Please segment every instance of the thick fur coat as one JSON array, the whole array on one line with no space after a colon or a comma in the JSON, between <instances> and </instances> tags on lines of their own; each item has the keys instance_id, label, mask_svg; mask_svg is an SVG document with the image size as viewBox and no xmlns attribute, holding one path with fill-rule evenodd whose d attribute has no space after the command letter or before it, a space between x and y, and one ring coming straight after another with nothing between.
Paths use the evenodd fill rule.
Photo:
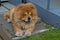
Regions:
<instances>
[{"instance_id":1,"label":"thick fur coat","mask_svg":"<svg viewBox=\"0 0 60 40\"><path fill-rule=\"evenodd\" d=\"M37 13L37 11L35 5L31 3L24 3L26 4L23 3L14 7L9 11L5 14L4 15L5 19L6 17L7 22L12 22L14 29L15 35L18 36L22 36L23 34L27 36L30 36L33 31L34 31L35 27L35 23L37 22L37 16L38 18Z\"/></svg>"}]
</instances>

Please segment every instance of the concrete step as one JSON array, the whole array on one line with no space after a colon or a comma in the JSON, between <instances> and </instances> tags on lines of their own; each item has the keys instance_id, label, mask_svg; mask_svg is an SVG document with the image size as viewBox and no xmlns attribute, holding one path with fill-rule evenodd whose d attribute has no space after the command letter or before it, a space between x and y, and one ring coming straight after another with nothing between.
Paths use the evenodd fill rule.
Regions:
<instances>
[{"instance_id":1,"label":"concrete step","mask_svg":"<svg viewBox=\"0 0 60 40\"><path fill-rule=\"evenodd\" d=\"M11 4L7 2L8 3L2 3L2 5L5 5L3 6L9 9L13 8L15 6Z\"/></svg>"},{"instance_id":2,"label":"concrete step","mask_svg":"<svg viewBox=\"0 0 60 40\"><path fill-rule=\"evenodd\" d=\"M2 3L3 6L0 6L0 14L3 12L4 13L8 11L8 9L11 9L15 6L11 4L7 2L8 3Z\"/></svg>"},{"instance_id":3,"label":"concrete step","mask_svg":"<svg viewBox=\"0 0 60 40\"><path fill-rule=\"evenodd\" d=\"M5 12L8 11L5 7L1 6L0 7L0 15L1 13L1 12Z\"/></svg>"}]
</instances>

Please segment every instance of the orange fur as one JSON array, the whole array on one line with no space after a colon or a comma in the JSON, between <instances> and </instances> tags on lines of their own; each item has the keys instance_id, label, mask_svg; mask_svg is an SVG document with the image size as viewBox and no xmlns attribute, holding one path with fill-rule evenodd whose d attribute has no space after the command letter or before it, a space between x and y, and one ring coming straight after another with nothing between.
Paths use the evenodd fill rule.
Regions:
<instances>
[{"instance_id":1,"label":"orange fur","mask_svg":"<svg viewBox=\"0 0 60 40\"><path fill-rule=\"evenodd\" d=\"M16 6L8 12L5 14L6 19L8 20L8 19L13 23L14 31L16 34L21 36L22 34L23 36L23 32L27 32L24 34L29 35L30 35L34 30L35 28L35 24L37 21L37 12L35 6L31 3L26 3L24 4L24 3ZM24 22L25 20L26 22L28 17L32 18L31 19L31 22L29 23ZM23 31L21 28L21 27L25 29ZM30 34L29 34L29 33L30 33Z\"/></svg>"}]
</instances>

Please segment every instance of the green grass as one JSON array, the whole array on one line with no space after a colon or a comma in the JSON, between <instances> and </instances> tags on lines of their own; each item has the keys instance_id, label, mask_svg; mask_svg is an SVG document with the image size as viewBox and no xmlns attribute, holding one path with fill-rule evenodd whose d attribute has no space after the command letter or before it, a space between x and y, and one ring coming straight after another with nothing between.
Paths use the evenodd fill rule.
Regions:
<instances>
[{"instance_id":1,"label":"green grass","mask_svg":"<svg viewBox=\"0 0 60 40\"><path fill-rule=\"evenodd\" d=\"M54 26L49 24L45 24L45 27L51 30L53 26L54 28Z\"/></svg>"},{"instance_id":2,"label":"green grass","mask_svg":"<svg viewBox=\"0 0 60 40\"><path fill-rule=\"evenodd\" d=\"M42 21L39 19L36 24L40 24Z\"/></svg>"},{"instance_id":3,"label":"green grass","mask_svg":"<svg viewBox=\"0 0 60 40\"><path fill-rule=\"evenodd\" d=\"M52 29L47 32L42 33L37 35L34 35L30 37L22 39L20 40L60 40L60 29L58 28L53 30Z\"/></svg>"}]
</instances>

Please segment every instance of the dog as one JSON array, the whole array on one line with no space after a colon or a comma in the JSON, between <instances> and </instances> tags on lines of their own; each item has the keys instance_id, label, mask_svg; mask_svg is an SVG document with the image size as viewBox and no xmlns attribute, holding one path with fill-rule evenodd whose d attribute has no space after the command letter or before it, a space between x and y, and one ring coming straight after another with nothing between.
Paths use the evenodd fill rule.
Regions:
<instances>
[{"instance_id":1,"label":"dog","mask_svg":"<svg viewBox=\"0 0 60 40\"><path fill-rule=\"evenodd\" d=\"M16 36L24 36L22 35L30 36L33 31L34 31L35 27L35 25L37 21L38 16L37 15L37 11L35 5L32 3L24 3L20 4L14 7L6 13L4 15L5 19L6 17L7 22L12 22L14 30Z\"/></svg>"}]
</instances>

